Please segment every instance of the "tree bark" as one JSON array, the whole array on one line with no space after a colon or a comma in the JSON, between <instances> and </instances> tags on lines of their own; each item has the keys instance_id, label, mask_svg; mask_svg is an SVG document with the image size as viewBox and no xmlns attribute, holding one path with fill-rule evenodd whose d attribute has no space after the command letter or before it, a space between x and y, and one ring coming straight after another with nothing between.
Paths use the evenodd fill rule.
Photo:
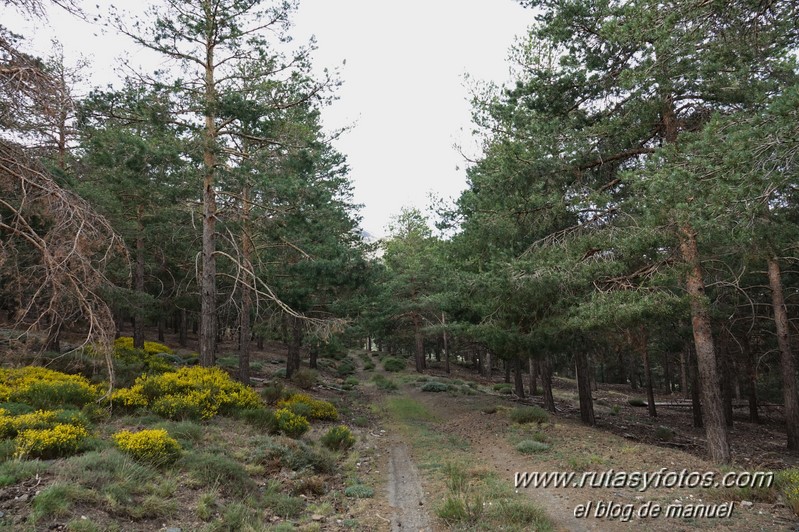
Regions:
<instances>
[{"instance_id":1,"label":"tree bark","mask_svg":"<svg viewBox=\"0 0 799 532\"><path fill-rule=\"evenodd\" d=\"M509 362L507 359L503 359L504 373L504 382L509 384L511 381L511 367Z\"/></svg>"},{"instance_id":2,"label":"tree bark","mask_svg":"<svg viewBox=\"0 0 799 532\"><path fill-rule=\"evenodd\" d=\"M645 373L648 409L649 416L654 418L657 417L651 369L648 345L648 336L645 330L641 327L638 334L638 348L642 358Z\"/></svg>"},{"instance_id":3,"label":"tree bark","mask_svg":"<svg viewBox=\"0 0 799 532\"><path fill-rule=\"evenodd\" d=\"M544 358L540 363L541 369L541 378L543 391L544 405L545 409L554 414L556 411L552 389L552 369L551 364L548 358Z\"/></svg>"},{"instance_id":4,"label":"tree bark","mask_svg":"<svg viewBox=\"0 0 799 532\"><path fill-rule=\"evenodd\" d=\"M445 371L448 375L450 372L450 354L448 340L448 336L446 328L446 318L444 313L442 311L442 325L444 326L443 333L443 345L445 357Z\"/></svg>"},{"instance_id":5,"label":"tree bark","mask_svg":"<svg viewBox=\"0 0 799 532\"><path fill-rule=\"evenodd\" d=\"M583 350L579 350L575 356L575 371L577 380L581 419L583 423L591 426L595 425L595 419L594 415L589 373L590 371L587 354Z\"/></svg>"},{"instance_id":6,"label":"tree bark","mask_svg":"<svg viewBox=\"0 0 799 532\"><path fill-rule=\"evenodd\" d=\"M417 372L424 372L425 364L424 338L421 329L421 319L418 314L414 314L414 320L413 318L414 327L415 349L415 368Z\"/></svg>"},{"instance_id":7,"label":"tree bark","mask_svg":"<svg viewBox=\"0 0 799 532\"><path fill-rule=\"evenodd\" d=\"M799 396L797 392L797 384L796 369L792 352L787 312L785 304L779 262L773 257L768 260L768 271L769 283L772 294L772 301L780 358L782 377L783 397L788 450L795 453L799 450Z\"/></svg>"},{"instance_id":8,"label":"tree bark","mask_svg":"<svg viewBox=\"0 0 799 532\"><path fill-rule=\"evenodd\" d=\"M217 161L217 133L215 111L218 98L214 76L215 72L213 35L209 29L206 45L204 92L204 113L205 123L203 139L203 165L204 169L203 190L202 272L200 285L201 291L201 313L200 317L199 362L201 366L211 366L215 364L217 333L216 298L216 253L215 244L216 210L215 181Z\"/></svg>"},{"instance_id":9,"label":"tree bark","mask_svg":"<svg viewBox=\"0 0 799 532\"><path fill-rule=\"evenodd\" d=\"M514 382L515 394L520 398L524 398L525 396L522 369L522 363L521 358L517 355L514 359Z\"/></svg>"},{"instance_id":10,"label":"tree bark","mask_svg":"<svg viewBox=\"0 0 799 532\"><path fill-rule=\"evenodd\" d=\"M756 359L751 350L748 336L744 336L741 340L742 351L742 355L746 365L747 381L747 390L749 413L749 420L754 423L761 423L759 416L757 389L757 370Z\"/></svg>"},{"instance_id":11,"label":"tree bark","mask_svg":"<svg viewBox=\"0 0 799 532\"><path fill-rule=\"evenodd\" d=\"M180 311L179 339L179 344L182 348L187 346L187 337L188 321L187 312L185 308L181 308Z\"/></svg>"},{"instance_id":12,"label":"tree bark","mask_svg":"<svg viewBox=\"0 0 799 532\"><path fill-rule=\"evenodd\" d=\"M688 374L689 370L688 365L688 360L687 360L690 356L686 358L686 352L690 349L687 345L680 353L680 379L681 391L685 399L691 398L688 383Z\"/></svg>"},{"instance_id":13,"label":"tree bark","mask_svg":"<svg viewBox=\"0 0 799 532\"><path fill-rule=\"evenodd\" d=\"M239 318L239 362L238 379L245 384L250 384L251 319L252 307L252 299L254 283L254 275L252 262L253 244L250 232L250 219L251 205L250 201L251 190L249 184L243 187L242 198L242 209L241 213L242 221L241 244L243 275L244 281L241 285L241 306Z\"/></svg>"},{"instance_id":14,"label":"tree bark","mask_svg":"<svg viewBox=\"0 0 799 532\"><path fill-rule=\"evenodd\" d=\"M692 403L692 419L694 428L703 428L703 423L701 405L699 376L696 357L693 350L689 350L689 367L691 383L690 391Z\"/></svg>"},{"instance_id":15,"label":"tree bark","mask_svg":"<svg viewBox=\"0 0 799 532\"><path fill-rule=\"evenodd\" d=\"M289 316L288 319L291 324L287 354L286 377L291 378L294 373L300 368L301 359L300 352L302 340L302 335L301 320L293 316Z\"/></svg>"},{"instance_id":16,"label":"tree bark","mask_svg":"<svg viewBox=\"0 0 799 532\"><path fill-rule=\"evenodd\" d=\"M486 350L486 357L485 370L484 374L490 381L492 378L492 374L493 364L492 355L490 350Z\"/></svg>"},{"instance_id":17,"label":"tree bark","mask_svg":"<svg viewBox=\"0 0 799 532\"><path fill-rule=\"evenodd\" d=\"M693 334L698 368L703 424L704 422L709 454L715 463L729 463L731 458L726 424L724 418L716 360L716 355L703 277L700 264L695 230L686 223L680 229L680 245L683 258L688 267L685 284L690 300Z\"/></svg>"},{"instance_id":18,"label":"tree bark","mask_svg":"<svg viewBox=\"0 0 799 532\"><path fill-rule=\"evenodd\" d=\"M141 297L144 293L145 289L145 248L143 218L143 205L138 205L137 210L136 259L134 271L134 288L139 296L135 301L133 336L133 347L136 349L144 349L144 309L140 307L141 301Z\"/></svg>"},{"instance_id":19,"label":"tree bark","mask_svg":"<svg viewBox=\"0 0 799 532\"><path fill-rule=\"evenodd\" d=\"M528 360L529 367L530 389L530 395L533 396L538 395L537 383L539 371L539 361L531 356Z\"/></svg>"}]
</instances>

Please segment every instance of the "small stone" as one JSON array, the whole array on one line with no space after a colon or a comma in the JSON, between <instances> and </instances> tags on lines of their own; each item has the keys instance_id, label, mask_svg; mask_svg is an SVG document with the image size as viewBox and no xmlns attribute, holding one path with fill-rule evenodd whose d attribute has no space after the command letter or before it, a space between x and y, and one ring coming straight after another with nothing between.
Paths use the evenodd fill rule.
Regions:
<instances>
[{"instance_id":1,"label":"small stone","mask_svg":"<svg viewBox=\"0 0 799 532\"><path fill-rule=\"evenodd\" d=\"M320 514L313 514L310 518L314 521L322 521L324 518L324 516Z\"/></svg>"},{"instance_id":2,"label":"small stone","mask_svg":"<svg viewBox=\"0 0 799 532\"><path fill-rule=\"evenodd\" d=\"M178 527L168 527L170 528L166 528L165 532L182 532L182 529Z\"/></svg>"},{"instance_id":3,"label":"small stone","mask_svg":"<svg viewBox=\"0 0 799 532\"><path fill-rule=\"evenodd\" d=\"M29 499L29 495L28 494L24 494L18 497L18 499L19 501L24 502L28 500Z\"/></svg>"},{"instance_id":4,"label":"small stone","mask_svg":"<svg viewBox=\"0 0 799 532\"><path fill-rule=\"evenodd\" d=\"M742 507L749 508L753 506L753 502L744 500L745 501L741 501L741 505Z\"/></svg>"}]
</instances>

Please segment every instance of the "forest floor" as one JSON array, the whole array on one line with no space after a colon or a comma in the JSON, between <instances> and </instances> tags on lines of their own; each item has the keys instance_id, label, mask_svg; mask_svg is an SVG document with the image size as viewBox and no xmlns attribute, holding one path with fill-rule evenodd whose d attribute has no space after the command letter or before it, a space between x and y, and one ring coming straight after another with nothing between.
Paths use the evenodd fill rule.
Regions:
<instances>
[{"instance_id":1,"label":"forest floor","mask_svg":"<svg viewBox=\"0 0 799 532\"><path fill-rule=\"evenodd\" d=\"M319 383L307 392L337 405L343 423L351 427L358 440L352 451L338 455L334 471L293 470L267 453L271 449L289 449L286 460L304 456L313 458L320 437L333 423L316 426L296 444L283 437L269 437L235 419L216 419L198 424L160 421L156 416L114 418L95 429L103 439L119 428L159 426L185 432L187 459L161 476L142 471L136 473L151 485L135 488L128 477L103 481L84 471L99 461L112 477L117 456L106 445L91 453L36 466L37 473L0 487L0 528L12 530L297 530L437 531L442 530L633 530L799 530L799 520L774 489L584 487L552 488L516 487L516 473L609 471L622 472L712 472L777 470L796 466L796 460L783 452L785 435L776 412L758 426L737 418L731 433L734 465L721 471L705 459L702 430L692 428L690 409L659 409L657 420L648 417L646 408L630 406L629 400L643 395L624 386L602 385L594 392L597 427L580 424L574 381L557 378L554 391L559 414L539 423L515 423L511 417L518 408L541 403L539 396L522 400L500 390L503 376L497 372L492 380L454 364L450 375L435 367L421 375L409 369L394 373L383 370L384 353L354 351L339 360L320 359ZM276 380L285 362L284 351L276 344L252 354L256 390ZM675 506L732 509L728 517L637 517L644 508ZM231 481L219 476L200 482L195 468L218 456L230 457L232 463L207 463L231 469L227 474L253 487L246 496L237 494ZM361 499L344 496L345 490L355 484L372 487L374 494ZM338 370L346 363L356 368L349 384ZM52 509L36 500L53 491ZM221 356L220 365L233 369L235 357ZM532 443L541 444L530 455L517 450ZM74 500L58 505L55 495L62 492ZM117 493L101 491L109 487L131 495L127 502ZM576 510L590 504L586 517L575 517ZM601 516L608 507L613 509L612 516ZM669 395L657 401L674 401Z\"/></svg>"}]
</instances>

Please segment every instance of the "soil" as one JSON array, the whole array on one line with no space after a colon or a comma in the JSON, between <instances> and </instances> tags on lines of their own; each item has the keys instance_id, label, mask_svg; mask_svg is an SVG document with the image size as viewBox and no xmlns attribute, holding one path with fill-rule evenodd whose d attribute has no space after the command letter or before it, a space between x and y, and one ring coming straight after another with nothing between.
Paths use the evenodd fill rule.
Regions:
<instances>
[{"instance_id":1,"label":"soil","mask_svg":"<svg viewBox=\"0 0 799 532\"><path fill-rule=\"evenodd\" d=\"M421 392L415 385L402 386L400 393L421 403L435 416L443 420L435 429L466 441L475 453L475 464L491 469L513 484L516 471L575 471L574 461L586 461L582 469L602 471L652 472L664 467L671 471L719 471L702 457L702 438L698 431L685 429L690 423L690 412L663 411L654 426L667 425L675 427L675 440L661 444L652 436L653 422L647 419L646 409L625 406L614 416L599 414L599 427L587 427L581 424L568 395L568 381L560 381L559 413L551 423L538 427L552 442L554 451L534 456L521 455L514 447L513 436L521 428L510 421L506 411L519 405L520 401L498 393L468 396ZM559 531L609 531L642 529L655 531L710 530L752 531L799 530L799 519L780 502L743 501L723 490L712 492L688 488L650 489L644 492L632 488L521 488L517 489L545 509ZM390 530L447 530L432 510L444 497L433 497L435 486L428 477L419 479L412 462L405 454L409 444L398 431L388 433L389 468L387 478L390 502L395 507ZM758 470L785 467L796 463L793 458L778 451L779 434L774 430L773 438L762 438L768 432L742 427L732 431L736 462L745 466L732 469ZM630 506L636 511L648 502L666 509L669 504L717 505L730 502L734 503L730 518L632 518L628 523L619 518L594 517L597 503ZM588 518L575 518L575 508L593 501L594 508ZM420 514L433 516L427 526L416 520ZM448 378L474 379L474 375L464 372ZM482 413L492 407L500 407L494 414ZM672 445L685 441L691 445Z\"/></svg>"}]
</instances>

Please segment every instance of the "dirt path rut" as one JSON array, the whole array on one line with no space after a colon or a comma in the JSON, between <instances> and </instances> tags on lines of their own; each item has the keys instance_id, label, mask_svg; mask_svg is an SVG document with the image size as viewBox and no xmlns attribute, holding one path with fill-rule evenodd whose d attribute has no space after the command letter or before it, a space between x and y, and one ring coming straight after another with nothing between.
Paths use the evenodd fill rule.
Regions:
<instances>
[{"instance_id":1,"label":"dirt path rut","mask_svg":"<svg viewBox=\"0 0 799 532\"><path fill-rule=\"evenodd\" d=\"M389 502L395 510L391 520L391 532L422 531L427 532L433 530L424 505L424 494L419 474L409 454L407 446L403 443L395 441L391 443L389 458L389 471L388 494Z\"/></svg>"}]
</instances>

